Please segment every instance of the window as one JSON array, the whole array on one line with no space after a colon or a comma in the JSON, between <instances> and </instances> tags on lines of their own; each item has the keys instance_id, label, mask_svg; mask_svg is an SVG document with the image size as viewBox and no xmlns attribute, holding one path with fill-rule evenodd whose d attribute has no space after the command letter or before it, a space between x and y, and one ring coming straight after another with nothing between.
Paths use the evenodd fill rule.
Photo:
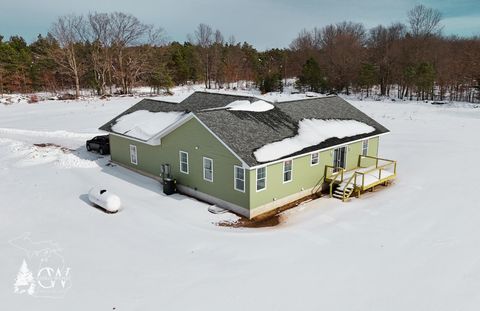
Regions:
<instances>
[{"instance_id":1,"label":"window","mask_svg":"<svg viewBox=\"0 0 480 311\"><path fill-rule=\"evenodd\" d=\"M203 157L203 176L204 180L211 182L213 182L213 160L209 158Z\"/></svg>"},{"instance_id":2,"label":"window","mask_svg":"<svg viewBox=\"0 0 480 311\"><path fill-rule=\"evenodd\" d=\"M188 153L183 151L181 151L179 152L180 162L180 172L187 174L189 174L189 166L188 157Z\"/></svg>"},{"instance_id":3,"label":"window","mask_svg":"<svg viewBox=\"0 0 480 311\"><path fill-rule=\"evenodd\" d=\"M266 189L266 167L260 167L262 168L257 168L256 173L256 190L259 191Z\"/></svg>"},{"instance_id":4,"label":"window","mask_svg":"<svg viewBox=\"0 0 480 311\"><path fill-rule=\"evenodd\" d=\"M137 151L137 147L134 145L130 145L130 155L131 163L136 165L138 164Z\"/></svg>"},{"instance_id":5,"label":"window","mask_svg":"<svg viewBox=\"0 0 480 311\"><path fill-rule=\"evenodd\" d=\"M245 169L241 167L237 166L234 166L234 189L238 191L244 192L245 190Z\"/></svg>"},{"instance_id":6,"label":"window","mask_svg":"<svg viewBox=\"0 0 480 311\"><path fill-rule=\"evenodd\" d=\"M362 155L367 156L368 154L368 140L364 140L362 143Z\"/></svg>"},{"instance_id":7,"label":"window","mask_svg":"<svg viewBox=\"0 0 480 311\"><path fill-rule=\"evenodd\" d=\"M311 154L311 166L313 166L319 164L319 154L318 152L316 153Z\"/></svg>"},{"instance_id":8,"label":"window","mask_svg":"<svg viewBox=\"0 0 480 311\"><path fill-rule=\"evenodd\" d=\"M288 160L284 162L283 171L283 181L284 183L289 182L292 180L292 164L293 166L292 160Z\"/></svg>"}]
</instances>

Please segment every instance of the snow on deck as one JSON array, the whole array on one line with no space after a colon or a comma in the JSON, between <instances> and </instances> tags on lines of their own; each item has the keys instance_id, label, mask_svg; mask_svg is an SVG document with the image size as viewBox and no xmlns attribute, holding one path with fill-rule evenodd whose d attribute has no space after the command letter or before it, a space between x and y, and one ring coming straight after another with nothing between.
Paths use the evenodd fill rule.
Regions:
<instances>
[{"instance_id":1,"label":"snow on deck","mask_svg":"<svg viewBox=\"0 0 480 311\"><path fill-rule=\"evenodd\" d=\"M364 186L367 187L384 179L394 175L394 173L389 171L388 168L383 168L380 176L379 173L379 169L376 169L374 165L370 167L362 168L350 171L344 172L344 180L339 186L340 191L345 187L347 182L352 175L356 172L369 172L364 174ZM358 173L356 181L356 186L361 187L362 185L362 175Z\"/></svg>"},{"instance_id":2,"label":"snow on deck","mask_svg":"<svg viewBox=\"0 0 480 311\"><path fill-rule=\"evenodd\" d=\"M316 145L330 138L340 138L350 137L362 134L366 134L375 131L373 127L364 123L354 120L341 120L333 119L329 120L311 119L304 119L299 122L299 127L298 134L293 137L284 139L280 141L268 144L260 148L253 153L258 162L266 162L275 160L296 152L308 147Z\"/></svg>"},{"instance_id":3,"label":"snow on deck","mask_svg":"<svg viewBox=\"0 0 480 311\"><path fill-rule=\"evenodd\" d=\"M112 127L112 130L117 133L143 140L148 140L182 118L186 114L183 112L152 112L145 110L139 110L121 117L116 122Z\"/></svg>"}]
</instances>

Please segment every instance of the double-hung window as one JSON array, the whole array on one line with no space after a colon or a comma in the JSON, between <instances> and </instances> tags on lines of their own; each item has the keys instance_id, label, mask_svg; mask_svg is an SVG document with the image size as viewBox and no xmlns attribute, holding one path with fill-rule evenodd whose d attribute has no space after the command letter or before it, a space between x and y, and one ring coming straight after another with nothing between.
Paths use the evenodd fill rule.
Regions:
<instances>
[{"instance_id":1,"label":"double-hung window","mask_svg":"<svg viewBox=\"0 0 480 311\"><path fill-rule=\"evenodd\" d=\"M130 157L131 163L136 165L138 164L137 151L137 147L134 145L130 145Z\"/></svg>"},{"instance_id":2,"label":"double-hung window","mask_svg":"<svg viewBox=\"0 0 480 311\"><path fill-rule=\"evenodd\" d=\"M181 151L179 152L180 168L180 172L187 174L189 174L189 164L188 153L183 151Z\"/></svg>"},{"instance_id":3,"label":"double-hung window","mask_svg":"<svg viewBox=\"0 0 480 311\"><path fill-rule=\"evenodd\" d=\"M237 166L234 166L234 189L238 191L244 192L245 190L245 169L241 167Z\"/></svg>"},{"instance_id":4,"label":"double-hung window","mask_svg":"<svg viewBox=\"0 0 480 311\"><path fill-rule=\"evenodd\" d=\"M293 164L292 160L288 160L283 162L283 181L284 183L289 182L292 180L292 168Z\"/></svg>"},{"instance_id":5,"label":"double-hung window","mask_svg":"<svg viewBox=\"0 0 480 311\"><path fill-rule=\"evenodd\" d=\"M368 142L369 142L368 140L364 140L362 143L362 155L367 156L368 154L368 144L369 146Z\"/></svg>"},{"instance_id":6,"label":"double-hung window","mask_svg":"<svg viewBox=\"0 0 480 311\"><path fill-rule=\"evenodd\" d=\"M319 164L319 154L317 151L316 153L312 153L311 156L311 166L313 166Z\"/></svg>"},{"instance_id":7,"label":"double-hung window","mask_svg":"<svg viewBox=\"0 0 480 311\"><path fill-rule=\"evenodd\" d=\"M266 167L260 167L262 168L257 168L256 173L256 189L257 191L261 191L266 189L266 180L267 176Z\"/></svg>"},{"instance_id":8,"label":"double-hung window","mask_svg":"<svg viewBox=\"0 0 480 311\"><path fill-rule=\"evenodd\" d=\"M211 182L213 182L213 160L209 158L203 157L203 176L204 180Z\"/></svg>"}]
</instances>

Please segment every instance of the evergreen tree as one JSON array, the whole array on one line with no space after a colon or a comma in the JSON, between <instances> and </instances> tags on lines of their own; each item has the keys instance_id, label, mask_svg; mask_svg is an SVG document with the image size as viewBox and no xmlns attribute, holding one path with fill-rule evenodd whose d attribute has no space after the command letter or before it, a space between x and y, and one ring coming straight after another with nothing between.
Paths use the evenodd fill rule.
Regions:
<instances>
[{"instance_id":1,"label":"evergreen tree","mask_svg":"<svg viewBox=\"0 0 480 311\"><path fill-rule=\"evenodd\" d=\"M359 74L359 84L362 89L366 89L367 94L366 95L368 98L370 88L377 83L377 72L375 66L369 63L364 63L366 64L363 64Z\"/></svg>"},{"instance_id":2,"label":"evergreen tree","mask_svg":"<svg viewBox=\"0 0 480 311\"><path fill-rule=\"evenodd\" d=\"M149 85L154 91L154 93L159 94L162 89L163 89L168 93L170 88L174 86L174 83L172 79L168 73L164 68L159 67L154 70L154 71L150 73L148 81Z\"/></svg>"},{"instance_id":3,"label":"evergreen tree","mask_svg":"<svg viewBox=\"0 0 480 311\"><path fill-rule=\"evenodd\" d=\"M257 82L257 84L262 94L270 92L274 92L276 91L281 92L283 91L283 87L282 78L280 74L276 73L272 74L268 74L265 76L260 78Z\"/></svg>"},{"instance_id":4,"label":"evergreen tree","mask_svg":"<svg viewBox=\"0 0 480 311\"><path fill-rule=\"evenodd\" d=\"M416 85L418 93L422 100L427 99L429 94L433 94L433 90L435 79L435 70L432 64L426 63L422 63L418 65L416 73Z\"/></svg>"},{"instance_id":5,"label":"evergreen tree","mask_svg":"<svg viewBox=\"0 0 480 311\"><path fill-rule=\"evenodd\" d=\"M303 66L301 73L298 78L296 82L297 87L302 91L323 92L326 88L325 84L325 80L319 65L313 57L310 57Z\"/></svg>"}]
</instances>

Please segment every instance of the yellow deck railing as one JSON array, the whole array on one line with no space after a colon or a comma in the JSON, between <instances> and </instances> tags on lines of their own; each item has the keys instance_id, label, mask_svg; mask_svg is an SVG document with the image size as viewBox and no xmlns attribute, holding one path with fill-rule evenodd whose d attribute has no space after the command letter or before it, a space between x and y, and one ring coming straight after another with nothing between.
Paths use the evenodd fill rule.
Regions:
<instances>
[{"instance_id":1,"label":"yellow deck railing","mask_svg":"<svg viewBox=\"0 0 480 311\"><path fill-rule=\"evenodd\" d=\"M324 180L329 183L330 197L333 197L333 185L344 183L345 173L352 173L352 175L348 177L343 187L342 200L346 201L355 191L359 197L361 191L363 191L385 182L396 177L397 163L396 161L387 159L370 156L359 155L358 163L358 167L353 170L353 172L348 172L343 168L330 165L325 165ZM375 176L378 180L366 184L365 176L369 174L373 176L372 172L379 173ZM388 170L391 170L389 175L384 174L382 177L382 173Z\"/></svg>"},{"instance_id":2,"label":"yellow deck railing","mask_svg":"<svg viewBox=\"0 0 480 311\"><path fill-rule=\"evenodd\" d=\"M382 171L393 168L393 173L386 178L394 178L396 175L397 165L397 161L381 158L369 156L360 155L359 157L358 164L359 168L371 167L368 165L365 166L364 160L374 161L375 166L368 170L364 171L364 170L360 171L358 170L354 172L354 176L359 175L361 176L362 180L361 186L361 190L366 190L365 186L371 187L377 184L384 182L382 175ZM365 175L369 174L376 171L378 170L378 182L371 184L365 185ZM355 186L359 187L358 185L355 180ZM380 164L381 161L387 163Z\"/></svg>"}]
</instances>

